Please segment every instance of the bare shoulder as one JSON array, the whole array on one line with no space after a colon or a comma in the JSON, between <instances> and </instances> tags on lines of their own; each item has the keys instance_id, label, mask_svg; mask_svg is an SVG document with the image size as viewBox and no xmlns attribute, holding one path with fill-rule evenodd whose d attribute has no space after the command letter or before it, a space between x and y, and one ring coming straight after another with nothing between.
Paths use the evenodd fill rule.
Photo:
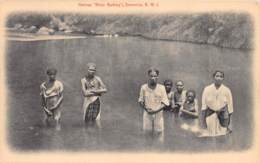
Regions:
<instances>
[{"instance_id":1,"label":"bare shoulder","mask_svg":"<svg viewBox=\"0 0 260 163\"><path fill-rule=\"evenodd\" d=\"M86 82L86 80L84 76L82 79L81 77L81 82Z\"/></svg>"},{"instance_id":2,"label":"bare shoulder","mask_svg":"<svg viewBox=\"0 0 260 163\"><path fill-rule=\"evenodd\" d=\"M45 83L47 82L42 82L40 86L40 88L44 88L45 87Z\"/></svg>"},{"instance_id":3,"label":"bare shoulder","mask_svg":"<svg viewBox=\"0 0 260 163\"><path fill-rule=\"evenodd\" d=\"M63 83L61 81L57 80L54 82L58 85L63 85Z\"/></svg>"},{"instance_id":4,"label":"bare shoulder","mask_svg":"<svg viewBox=\"0 0 260 163\"><path fill-rule=\"evenodd\" d=\"M101 77L95 75L95 79L99 81L102 81Z\"/></svg>"}]
</instances>

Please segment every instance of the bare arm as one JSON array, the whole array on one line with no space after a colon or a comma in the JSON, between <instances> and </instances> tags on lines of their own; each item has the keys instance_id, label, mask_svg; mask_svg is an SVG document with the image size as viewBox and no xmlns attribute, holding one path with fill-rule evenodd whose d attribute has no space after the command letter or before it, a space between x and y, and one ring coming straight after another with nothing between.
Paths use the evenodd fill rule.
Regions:
<instances>
[{"instance_id":1,"label":"bare arm","mask_svg":"<svg viewBox=\"0 0 260 163\"><path fill-rule=\"evenodd\" d=\"M43 109L47 114L52 115L52 113L47 107L44 95L43 94L43 93L40 94L41 98L41 104Z\"/></svg>"},{"instance_id":2,"label":"bare arm","mask_svg":"<svg viewBox=\"0 0 260 163\"><path fill-rule=\"evenodd\" d=\"M107 89L103 88L98 88L100 89L91 90L90 93L95 94L100 94L108 92L107 91Z\"/></svg>"},{"instance_id":3,"label":"bare arm","mask_svg":"<svg viewBox=\"0 0 260 163\"><path fill-rule=\"evenodd\" d=\"M145 107L145 105L143 101L140 101L139 103L140 107L144 109L146 112L150 113L151 111L151 109Z\"/></svg>"},{"instance_id":4,"label":"bare arm","mask_svg":"<svg viewBox=\"0 0 260 163\"><path fill-rule=\"evenodd\" d=\"M193 117L198 117L198 114L195 112L191 112L187 110L182 109L181 111L190 115L195 116Z\"/></svg>"},{"instance_id":5,"label":"bare arm","mask_svg":"<svg viewBox=\"0 0 260 163\"><path fill-rule=\"evenodd\" d=\"M46 103L45 98L43 94L39 95L41 96L41 105L42 107L46 107Z\"/></svg>"},{"instance_id":6,"label":"bare arm","mask_svg":"<svg viewBox=\"0 0 260 163\"><path fill-rule=\"evenodd\" d=\"M88 97L95 95L96 94L92 92L87 90L85 87L85 83L84 79L85 78L81 79L81 84L83 96Z\"/></svg>"},{"instance_id":7,"label":"bare arm","mask_svg":"<svg viewBox=\"0 0 260 163\"><path fill-rule=\"evenodd\" d=\"M58 94L59 98L55 105L48 110L53 110L58 108L61 104L63 100L63 85L61 82L59 85L59 93Z\"/></svg>"},{"instance_id":8,"label":"bare arm","mask_svg":"<svg viewBox=\"0 0 260 163\"><path fill-rule=\"evenodd\" d=\"M107 89L105 85L102 80L98 77L96 77L99 82L100 86L98 89L92 90L89 92L96 94L98 94L99 95L107 92Z\"/></svg>"},{"instance_id":9,"label":"bare arm","mask_svg":"<svg viewBox=\"0 0 260 163\"><path fill-rule=\"evenodd\" d=\"M41 102L41 106L44 107L46 106L46 103L44 95L44 88L43 87L44 83L43 82L40 86L40 94Z\"/></svg>"},{"instance_id":10,"label":"bare arm","mask_svg":"<svg viewBox=\"0 0 260 163\"><path fill-rule=\"evenodd\" d=\"M49 108L49 110L54 110L58 108L61 104L63 100L63 94L61 94L61 96L59 98L57 102L53 107Z\"/></svg>"}]
</instances>

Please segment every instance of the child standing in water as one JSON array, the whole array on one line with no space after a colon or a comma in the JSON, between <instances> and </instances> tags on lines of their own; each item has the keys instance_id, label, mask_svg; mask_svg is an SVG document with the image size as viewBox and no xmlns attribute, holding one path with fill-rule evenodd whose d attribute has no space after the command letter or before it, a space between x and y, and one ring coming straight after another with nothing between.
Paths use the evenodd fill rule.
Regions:
<instances>
[{"instance_id":1,"label":"child standing in water","mask_svg":"<svg viewBox=\"0 0 260 163\"><path fill-rule=\"evenodd\" d=\"M173 84L172 80L168 79L164 81L164 85L167 95L169 102L169 106L165 106L164 110L167 111L173 111L174 97L174 92L172 90Z\"/></svg>"},{"instance_id":2,"label":"child standing in water","mask_svg":"<svg viewBox=\"0 0 260 163\"><path fill-rule=\"evenodd\" d=\"M190 130L193 132L199 132L199 128L198 113L198 102L196 98L196 95L194 90L188 90L186 93L186 99L183 105L180 109L180 117L181 117L183 122L181 126L181 128L188 130Z\"/></svg>"},{"instance_id":3,"label":"child standing in water","mask_svg":"<svg viewBox=\"0 0 260 163\"><path fill-rule=\"evenodd\" d=\"M48 81L42 83L40 87L40 91L41 91L40 95L41 95L42 106L45 114L44 118L44 122L48 125L48 121L52 116L56 122L56 126L58 130L60 129L60 125L61 109L60 105L61 105L63 98L63 85L60 81L56 80L57 69L51 68L46 71L48 77Z\"/></svg>"},{"instance_id":4,"label":"child standing in water","mask_svg":"<svg viewBox=\"0 0 260 163\"><path fill-rule=\"evenodd\" d=\"M184 102L186 98L186 90L184 90L184 85L183 81L179 80L180 81L177 81L175 85L176 85L176 92L174 92L174 100L173 111L175 115L175 117L178 117L180 108L182 107Z\"/></svg>"},{"instance_id":5,"label":"child standing in water","mask_svg":"<svg viewBox=\"0 0 260 163\"><path fill-rule=\"evenodd\" d=\"M169 102L169 106L165 106L164 109L164 122L165 122L164 124L166 129L169 130L174 130L176 122L176 118L173 118L174 114L173 115L174 99L174 92L172 90L173 84L172 80L168 79L164 81L164 85L168 99Z\"/></svg>"},{"instance_id":6,"label":"child standing in water","mask_svg":"<svg viewBox=\"0 0 260 163\"><path fill-rule=\"evenodd\" d=\"M81 79L82 88L83 96L84 96L83 111L84 111L83 118L85 122L92 122L96 121L98 126L100 127L100 112L101 114L100 105L100 98L102 94L107 92L106 86L105 85L101 79L101 78L95 75L96 71L96 65L93 63L88 63L87 66L88 66L88 70L87 73L84 78Z\"/></svg>"}]
</instances>

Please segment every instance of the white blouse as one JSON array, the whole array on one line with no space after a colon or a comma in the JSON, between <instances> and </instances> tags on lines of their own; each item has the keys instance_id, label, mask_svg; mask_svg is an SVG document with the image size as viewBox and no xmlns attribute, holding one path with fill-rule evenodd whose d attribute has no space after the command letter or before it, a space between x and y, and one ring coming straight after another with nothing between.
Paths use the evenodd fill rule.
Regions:
<instances>
[{"instance_id":1,"label":"white blouse","mask_svg":"<svg viewBox=\"0 0 260 163\"><path fill-rule=\"evenodd\" d=\"M200 110L206 110L207 108L208 107L213 110L217 111L224 107L226 104L228 107L228 111L229 113L233 113L233 105L232 94L229 88L222 84L218 89L216 88L214 83L204 88L202 96L202 109Z\"/></svg>"}]
</instances>

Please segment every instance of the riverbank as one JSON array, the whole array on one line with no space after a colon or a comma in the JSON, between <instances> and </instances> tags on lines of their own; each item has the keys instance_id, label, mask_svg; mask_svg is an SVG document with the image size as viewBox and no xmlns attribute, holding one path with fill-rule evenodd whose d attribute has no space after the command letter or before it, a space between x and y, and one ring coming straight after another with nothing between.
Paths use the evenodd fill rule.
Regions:
<instances>
[{"instance_id":1,"label":"riverbank","mask_svg":"<svg viewBox=\"0 0 260 163\"><path fill-rule=\"evenodd\" d=\"M215 45L221 47L240 49L253 49L252 40L252 23L249 15L241 13L218 13L196 14L183 14L175 15L171 14L149 15L91 15L69 14L52 14L20 13L18 14L13 14L9 16L6 26L9 28L22 33L31 33L41 35L63 35L67 36L68 34L91 35L105 37L132 36L140 36L148 39L176 41Z\"/></svg>"},{"instance_id":2,"label":"riverbank","mask_svg":"<svg viewBox=\"0 0 260 163\"><path fill-rule=\"evenodd\" d=\"M12 41L36 41L53 40L71 39L80 39L88 37L84 35L77 35L73 34L67 35L62 34L48 35L44 35L32 33L23 33L11 31L7 30L6 35L6 39Z\"/></svg>"}]
</instances>

